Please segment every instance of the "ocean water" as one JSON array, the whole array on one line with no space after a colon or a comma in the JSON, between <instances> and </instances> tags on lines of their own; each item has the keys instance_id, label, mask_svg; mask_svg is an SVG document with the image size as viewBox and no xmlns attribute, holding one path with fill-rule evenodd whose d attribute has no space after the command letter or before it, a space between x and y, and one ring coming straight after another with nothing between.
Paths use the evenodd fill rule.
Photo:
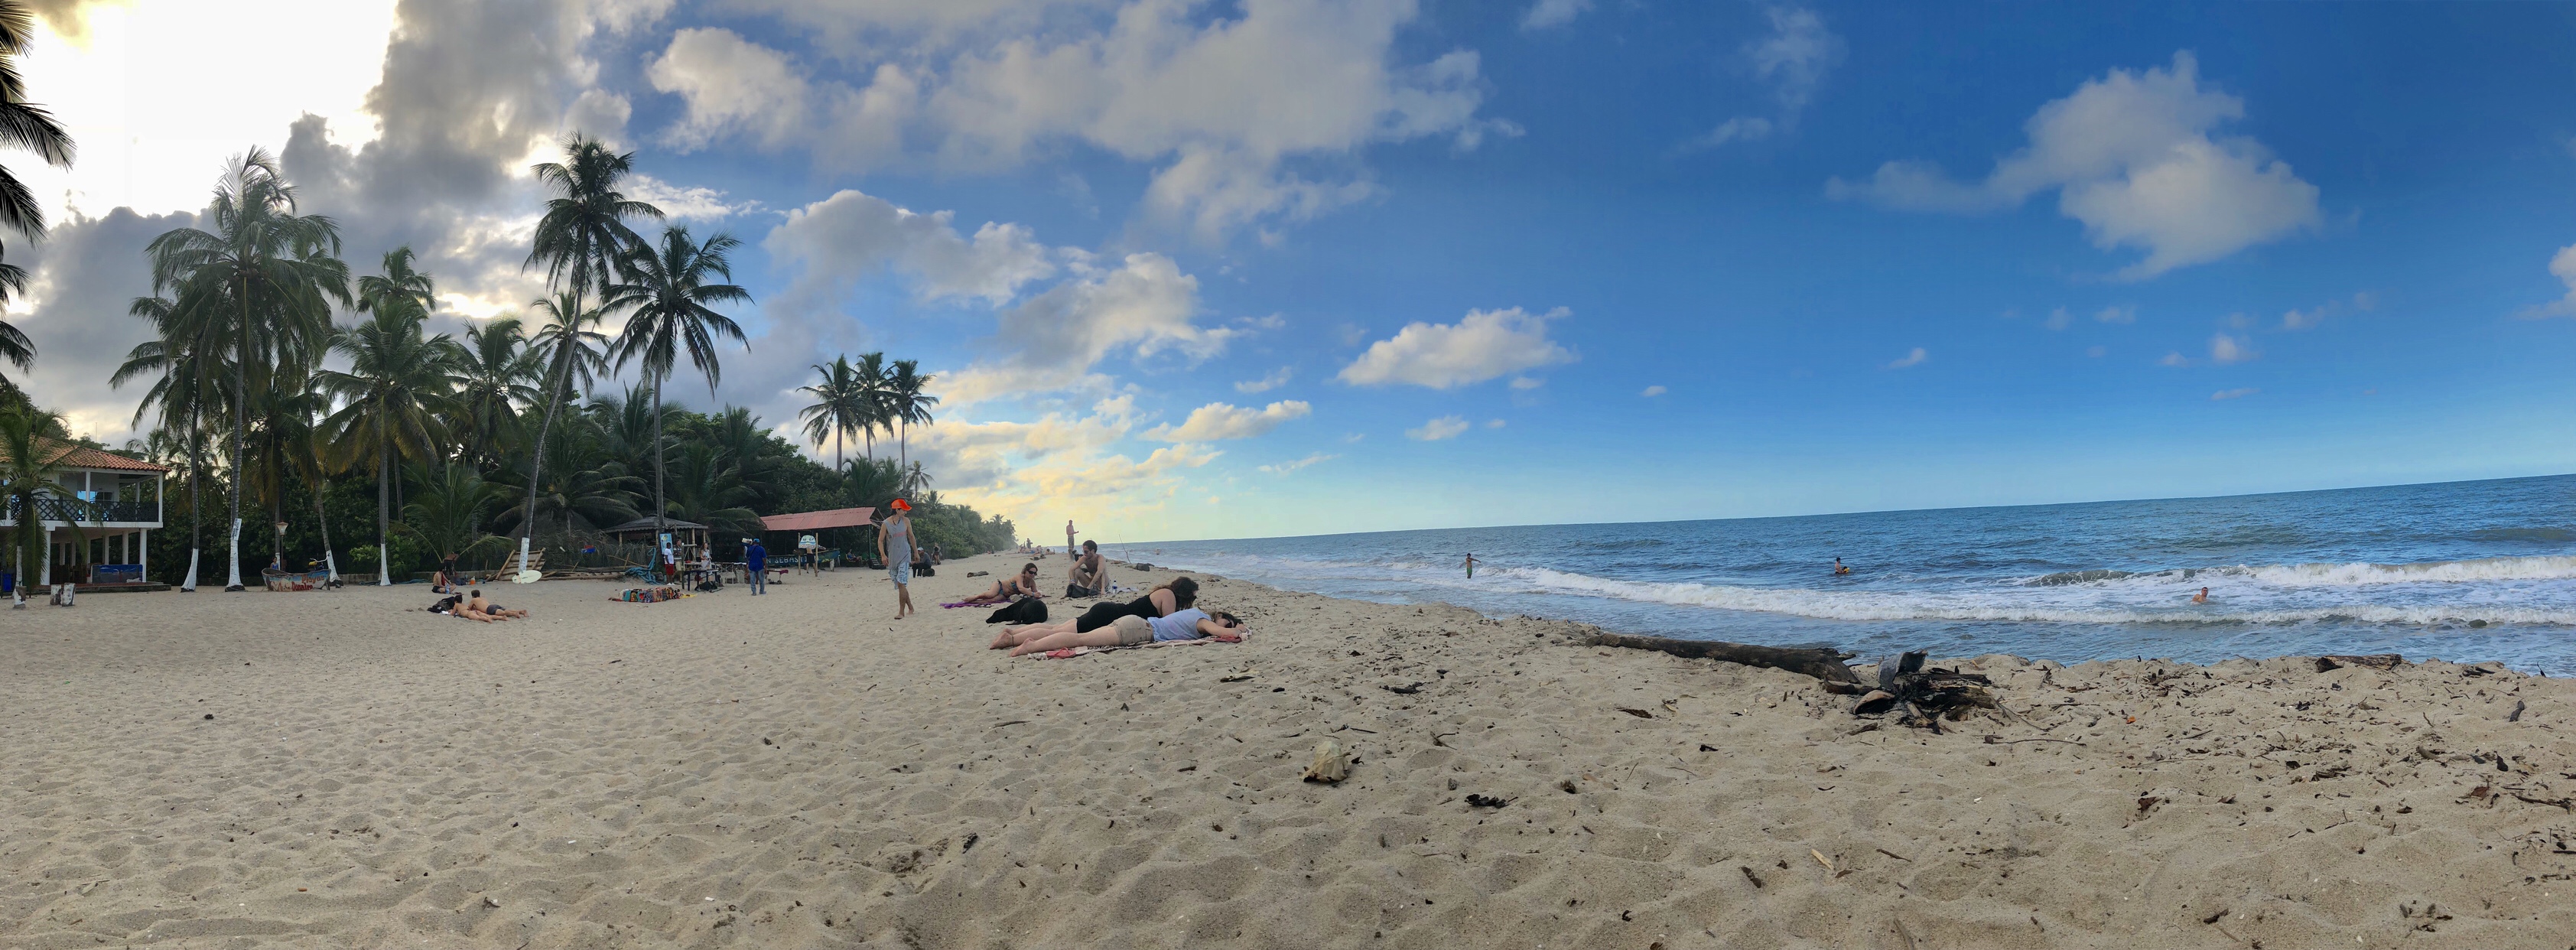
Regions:
<instances>
[{"instance_id":1,"label":"ocean water","mask_svg":"<svg viewBox=\"0 0 2576 950\"><path fill-rule=\"evenodd\" d=\"M1945 656L2000 652L2065 661L2146 656L2205 662L2239 656L2385 652L2466 662L2500 660L2519 669L2576 674L2576 475L2245 496L1653 523L1526 526L1113 545L1121 557L1330 595L1391 603L1443 601L1498 616L1524 614L1592 623L1619 632L1777 644L1830 644L1871 656L1918 647ZM1472 580L1459 566L1470 552L1481 561ZM1837 555L1853 570L1845 576L1830 573ZM2205 586L2209 603L2189 602Z\"/></svg>"}]
</instances>

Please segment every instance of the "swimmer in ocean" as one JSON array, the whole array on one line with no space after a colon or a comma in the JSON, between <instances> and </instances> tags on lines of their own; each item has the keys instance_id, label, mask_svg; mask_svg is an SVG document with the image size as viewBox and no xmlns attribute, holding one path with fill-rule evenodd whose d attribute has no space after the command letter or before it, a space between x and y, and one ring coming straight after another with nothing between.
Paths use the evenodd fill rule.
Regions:
<instances>
[{"instance_id":1,"label":"swimmer in ocean","mask_svg":"<svg viewBox=\"0 0 2576 950\"><path fill-rule=\"evenodd\" d=\"M1834 558L1833 567L1833 575L1842 576L1850 574L1850 568L1842 564L1838 556Z\"/></svg>"},{"instance_id":2,"label":"swimmer in ocean","mask_svg":"<svg viewBox=\"0 0 2576 950\"><path fill-rule=\"evenodd\" d=\"M1470 553L1465 556L1464 568L1468 579L1472 579L1474 570L1478 560Z\"/></svg>"},{"instance_id":3,"label":"swimmer in ocean","mask_svg":"<svg viewBox=\"0 0 2576 950\"><path fill-rule=\"evenodd\" d=\"M2190 601L2195 604L2205 604L2209 602L2209 588L2203 587L2199 591Z\"/></svg>"}]
</instances>

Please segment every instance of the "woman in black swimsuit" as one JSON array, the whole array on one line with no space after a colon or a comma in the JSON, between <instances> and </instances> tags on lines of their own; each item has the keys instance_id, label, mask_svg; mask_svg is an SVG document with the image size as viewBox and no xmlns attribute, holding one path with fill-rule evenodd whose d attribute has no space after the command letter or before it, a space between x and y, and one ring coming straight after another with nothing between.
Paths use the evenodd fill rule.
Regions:
<instances>
[{"instance_id":1,"label":"woman in black swimsuit","mask_svg":"<svg viewBox=\"0 0 2576 950\"><path fill-rule=\"evenodd\" d=\"M1007 626L995 638L991 649L1008 649L1057 633L1086 632L1113 624L1121 616L1152 618L1167 616L1194 606L1197 584L1187 577L1179 577L1168 583L1157 586L1135 600L1125 603L1105 602L1095 605L1076 618L1046 624Z\"/></svg>"}]
</instances>

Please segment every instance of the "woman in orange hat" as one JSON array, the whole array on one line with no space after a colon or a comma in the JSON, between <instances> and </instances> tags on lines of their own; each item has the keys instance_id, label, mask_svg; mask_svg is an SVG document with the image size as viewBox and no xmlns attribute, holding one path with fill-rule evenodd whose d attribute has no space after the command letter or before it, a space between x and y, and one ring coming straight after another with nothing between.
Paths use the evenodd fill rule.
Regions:
<instances>
[{"instance_id":1,"label":"woman in orange hat","mask_svg":"<svg viewBox=\"0 0 2576 950\"><path fill-rule=\"evenodd\" d=\"M904 499L896 498L889 503L891 513L881 525L878 537L880 554L897 589L899 598L897 619L902 619L914 612L908 589L916 547L913 529L908 517L910 506Z\"/></svg>"}]
</instances>

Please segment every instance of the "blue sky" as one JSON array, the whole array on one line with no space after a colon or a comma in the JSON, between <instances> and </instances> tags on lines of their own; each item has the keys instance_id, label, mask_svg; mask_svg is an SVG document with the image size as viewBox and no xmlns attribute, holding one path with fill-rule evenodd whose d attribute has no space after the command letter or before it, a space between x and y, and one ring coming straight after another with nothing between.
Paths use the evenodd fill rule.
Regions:
<instances>
[{"instance_id":1,"label":"blue sky","mask_svg":"<svg viewBox=\"0 0 2576 950\"><path fill-rule=\"evenodd\" d=\"M62 269L20 315L45 352L63 401L106 437L132 398L82 383L82 365L123 351L107 331L76 331L70 291L128 278L69 264L69 248L106 247L152 229L100 208L183 215L214 160L196 174L168 156L263 141L352 229L353 261L398 242L433 247L459 314L481 316L534 295L510 251L537 199L521 170L548 137L573 126L613 137L696 231L724 228L747 243L738 272L762 302L743 311L753 351L729 360L723 397L786 422L809 362L881 348L943 377L943 421L912 438L951 495L1011 515L1044 539L1067 517L1117 540L1268 535L1501 523L1667 519L2182 495L2569 472L2576 449L2562 423L2576 350L2576 136L2563 55L2576 12L2540 5L1885 6L1579 2L977 0L938 7L875 1L553 0L343 13L345 33L384 30L387 56L272 97L235 132L172 132L155 160L181 169L63 185L67 228L41 265ZM73 61L147 43L152 2L94 4L30 58L34 99ZM105 133L147 142L165 118L127 103ZM524 28L539 55L497 46Z\"/></svg>"}]
</instances>

